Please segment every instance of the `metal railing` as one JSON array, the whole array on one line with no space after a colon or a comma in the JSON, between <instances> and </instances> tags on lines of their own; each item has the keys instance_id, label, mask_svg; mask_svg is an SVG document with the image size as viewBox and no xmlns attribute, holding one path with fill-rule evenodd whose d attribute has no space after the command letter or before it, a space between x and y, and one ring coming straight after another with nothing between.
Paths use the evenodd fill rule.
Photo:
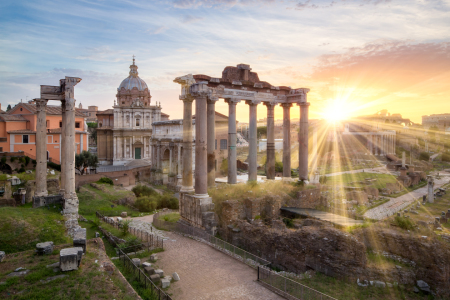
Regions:
<instances>
[{"instance_id":1,"label":"metal railing","mask_svg":"<svg viewBox=\"0 0 450 300\"><path fill-rule=\"evenodd\" d=\"M133 235L140 239L148 250L153 249L159 248L163 249L164 245L162 238L154 234L149 233L131 226L128 228L128 232ZM96 211L96 216L102 221L112 226L117 229L122 229L123 224L116 221L111 217L104 216L100 212ZM119 245L114 245L117 247Z\"/></svg>"},{"instance_id":2,"label":"metal railing","mask_svg":"<svg viewBox=\"0 0 450 300\"><path fill-rule=\"evenodd\" d=\"M266 286L270 289L274 289L279 294L288 299L321 300L337 300L336 298L329 296L318 291L286 277L282 276L266 267L262 266L258 266L258 280L262 285Z\"/></svg>"},{"instance_id":3,"label":"metal railing","mask_svg":"<svg viewBox=\"0 0 450 300\"><path fill-rule=\"evenodd\" d=\"M262 258L233 245L211 235L199 228L179 223L168 222L160 219L160 217L172 212L171 210L157 213L153 217L153 224L155 227L180 233L207 244L228 255L240 261L245 263L251 267L257 269L257 280L263 285L288 299L315 300L338 300L293 280L278 274L270 269L270 262Z\"/></svg>"},{"instance_id":4,"label":"metal railing","mask_svg":"<svg viewBox=\"0 0 450 300\"><path fill-rule=\"evenodd\" d=\"M151 294L151 299L166 300L172 300L172 298L168 295L151 281L145 273L140 268L135 265L131 259L123 250L124 249L119 249L119 259L123 264L124 270L145 289L150 290ZM131 282L132 280L128 280Z\"/></svg>"}]
</instances>

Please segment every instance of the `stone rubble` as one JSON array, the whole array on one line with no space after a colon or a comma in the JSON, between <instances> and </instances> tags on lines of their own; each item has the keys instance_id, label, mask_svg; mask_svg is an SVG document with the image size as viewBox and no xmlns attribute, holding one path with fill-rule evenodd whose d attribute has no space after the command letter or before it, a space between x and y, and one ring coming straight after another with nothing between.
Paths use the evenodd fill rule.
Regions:
<instances>
[{"instance_id":1,"label":"stone rubble","mask_svg":"<svg viewBox=\"0 0 450 300\"><path fill-rule=\"evenodd\" d=\"M37 254L42 255L48 255L52 254L53 250L53 246L54 246L52 241L47 241L49 242L45 242L36 244L36 250Z\"/></svg>"},{"instance_id":2,"label":"stone rubble","mask_svg":"<svg viewBox=\"0 0 450 300\"><path fill-rule=\"evenodd\" d=\"M82 257L83 253L83 248L79 247L74 247L72 248L66 248L61 250L60 253L60 265L61 271L66 271L77 270L81 262Z\"/></svg>"},{"instance_id":3,"label":"stone rubble","mask_svg":"<svg viewBox=\"0 0 450 300\"><path fill-rule=\"evenodd\" d=\"M66 277L69 275L59 275L51 277L50 277L46 279L40 280L40 282L45 284L46 283L50 282L57 279L61 279Z\"/></svg>"},{"instance_id":4,"label":"stone rubble","mask_svg":"<svg viewBox=\"0 0 450 300\"><path fill-rule=\"evenodd\" d=\"M140 266L141 262L142 261L138 258L133 258L132 260L134 265L138 267Z\"/></svg>"},{"instance_id":5,"label":"stone rubble","mask_svg":"<svg viewBox=\"0 0 450 300\"><path fill-rule=\"evenodd\" d=\"M175 271L172 275L174 281L179 281L180 279L179 275L178 275Z\"/></svg>"},{"instance_id":6,"label":"stone rubble","mask_svg":"<svg viewBox=\"0 0 450 300\"><path fill-rule=\"evenodd\" d=\"M0 262L1 262L5 259L6 255L7 254L3 251L0 251Z\"/></svg>"}]
</instances>

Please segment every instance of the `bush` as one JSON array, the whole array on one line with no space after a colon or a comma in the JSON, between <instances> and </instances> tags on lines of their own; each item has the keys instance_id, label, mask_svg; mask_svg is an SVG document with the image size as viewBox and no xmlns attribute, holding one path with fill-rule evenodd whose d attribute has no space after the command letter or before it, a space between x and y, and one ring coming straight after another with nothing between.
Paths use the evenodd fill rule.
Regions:
<instances>
[{"instance_id":1,"label":"bush","mask_svg":"<svg viewBox=\"0 0 450 300\"><path fill-rule=\"evenodd\" d=\"M413 221L411 219L399 216L396 216L394 220L394 224L399 227L405 230L410 230L414 229L415 225Z\"/></svg>"},{"instance_id":2,"label":"bush","mask_svg":"<svg viewBox=\"0 0 450 300\"><path fill-rule=\"evenodd\" d=\"M450 153L443 153L442 156L441 160L446 162L450 162Z\"/></svg>"},{"instance_id":3,"label":"bush","mask_svg":"<svg viewBox=\"0 0 450 300\"><path fill-rule=\"evenodd\" d=\"M126 220L122 222L122 226L121 230L124 237L125 236L128 234L129 227L131 226L129 226L131 222L131 220Z\"/></svg>"},{"instance_id":4,"label":"bush","mask_svg":"<svg viewBox=\"0 0 450 300\"><path fill-rule=\"evenodd\" d=\"M283 218L283 221L288 228L292 228L294 225L293 220L288 218Z\"/></svg>"},{"instance_id":5,"label":"bush","mask_svg":"<svg viewBox=\"0 0 450 300\"><path fill-rule=\"evenodd\" d=\"M47 166L54 169L58 171L61 171L61 166L55 163L51 162L47 162ZM35 160L33 163L34 164L36 164Z\"/></svg>"},{"instance_id":6,"label":"bush","mask_svg":"<svg viewBox=\"0 0 450 300\"><path fill-rule=\"evenodd\" d=\"M7 159L6 157L2 157L1 159L1 163L4 164L6 163Z\"/></svg>"},{"instance_id":7,"label":"bush","mask_svg":"<svg viewBox=\"0 0 450 300\"><path fill-rule=\"evenodd\" d=\"M430 157L430 154L426 152L421 152L419 155L419 159L422 160L429 161Z\"/></svg>"},{"instance_id":8,"label":"bush","mask_svg":"<svg viewBox=\"0 0 450 300\"><path fill-rule=\"evenodd\" d=\"M178 209L179 205L178 199L174 197L167 194L163 195L157 194L153 196L144 196L138 197L134 205L137 208L142 212L151 212L157 209L167 208L172 209Z\"/></svg>"},{"instance_id":9,"label":"bush","mask_svg":"<svg viewBox=\"0 0 450 300\"><path fill-rule=\"evenodd\" d=\"M142 185L140 184L132 188L132 193L133 191L136 196L137 197L150 196L154 196L159 195L155 190L145 185Z\"/></svg>"},{"instance_id":10,"label":"bush","mask_svg":"<svg viewBox=\"0 0 450 300\"><path fill-rule=\"evenodd\" d=\"M275 164L275 171L278 172L283 172L283 163L281 162L276 161Z\"/></svg>"},{"instance_id":11,"label":"bush","mask_svg":"<svg viewBox=\"0 0 450 300\"><path fill-rule=\"evenodd\" d=\"M319 183L324 184L327 182L327 176L320 176L319 179Z\"/></svg>"},{"instance_id":12,"label":"bush","mask_svg":"<svg viewBox=\"0 0 450 300\"><path fill-rule=\"evenodd\" d=\"M18 173L24 173L25 171L25 170L22 166L18 171Z\"/></svg>"},{"instance_id":13,"label":"bush","mask_svg":"<svg viewBox=\"0 0 450 300\"><path fill-rule=\"evenodd\" d=\"M102 177L96 182L100 184L105 184L114 185L114 184L113 180L107 177Z\"/></svg>"},{"instance_id":14,"label":"bush","mask_svg":"<svg viewBox=\"0 0 450 300\"><path fill-rule=\"evenodd\" d=\"M18 158L16 157L11 157L10 160L12 162L13 162Z\"/></svg>"},{"instance_id":15,"label":"bush","mask_svg":"<svg viewBox=\"0 0 450 300\"><path fill-rule=\"evenodd\" d=\"M31 157L25 156L25 165L26 167L29 163L31 159L29 158Z\"/></svg>"},{"instance_id":16,"label":"bush","mask_svg":"<svg viewBox=\"0 0 450 300\"><path fill-rule=\"evenodd\" d=\"M144 197L139 197L135 202L134 206L140 210L138 211L145 212L151 212L156 210L157 206L157 202L156 200L152 198L147 196L142 196Z\"/></svg>"}]
</instances>

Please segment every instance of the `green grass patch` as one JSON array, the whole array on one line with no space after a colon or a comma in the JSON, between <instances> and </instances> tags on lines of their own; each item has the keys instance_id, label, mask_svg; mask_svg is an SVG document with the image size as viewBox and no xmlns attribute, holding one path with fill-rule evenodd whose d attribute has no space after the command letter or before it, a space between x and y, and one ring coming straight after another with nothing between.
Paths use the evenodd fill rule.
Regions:
<instances>
[{"instance_id":1,"label":"green grass patch","mask_svg":"<svg viewBox=\"0 0 450 300\"><path fill-rule=\"evenodd\" d=\"M365 187L364 181L367 179L376 179L376 181L373 181L370 186L377 188L377 189L382 188L386 188L386 183L393 183L397 182L395 175L385 174L378 174L374 173L360 172L361 173L345 174L337 175L333 176L329 176L327 181L327 185L336 186L348 186L350 185L354 187Z\"/></svg>"},{"instance_id":2,"label":"green grass patch","mask_svg":"<svg viewBox=\"0 0 450 300\"><path fill-rule=\"evenodd\" d=\"M11 253L33 249L38 242L53 241L55 245L69 242L69 238L65 234L64 218L60 213L60 207L52 208L45 208L45 207L33 209L30 204L17 207L0 207L0 248L7 253Z\"/></svg>"},{"instance_id":3,"label":"green grass patch","mask_svg":"<svg viewBox=\"0 0 450 300\"><path fill-rule=\"evenodd\" d=\"M180 214L176 212L177 213L171 213L161 216L160 219L161 220L168 222L176 223L179 219L180 218Z\"/></svg>"}]
</instances>

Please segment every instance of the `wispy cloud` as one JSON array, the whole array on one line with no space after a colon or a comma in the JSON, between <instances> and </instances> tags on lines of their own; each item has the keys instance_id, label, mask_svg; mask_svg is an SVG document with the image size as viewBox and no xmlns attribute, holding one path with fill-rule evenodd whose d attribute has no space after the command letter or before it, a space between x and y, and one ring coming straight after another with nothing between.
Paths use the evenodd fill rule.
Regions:
<instances>
[{"instance_id":1,"label":"wispy cloud","mask_svg":"<svg viewBox=\"0 0 450 300\"><path fill-rule=\"evenodd\" d=\"M185 15L184 17L183 15L182 22L183 24L187 24L197 22L203 19L202 17L198 17L190 15Z\"/></svg>"}]
</instances>

